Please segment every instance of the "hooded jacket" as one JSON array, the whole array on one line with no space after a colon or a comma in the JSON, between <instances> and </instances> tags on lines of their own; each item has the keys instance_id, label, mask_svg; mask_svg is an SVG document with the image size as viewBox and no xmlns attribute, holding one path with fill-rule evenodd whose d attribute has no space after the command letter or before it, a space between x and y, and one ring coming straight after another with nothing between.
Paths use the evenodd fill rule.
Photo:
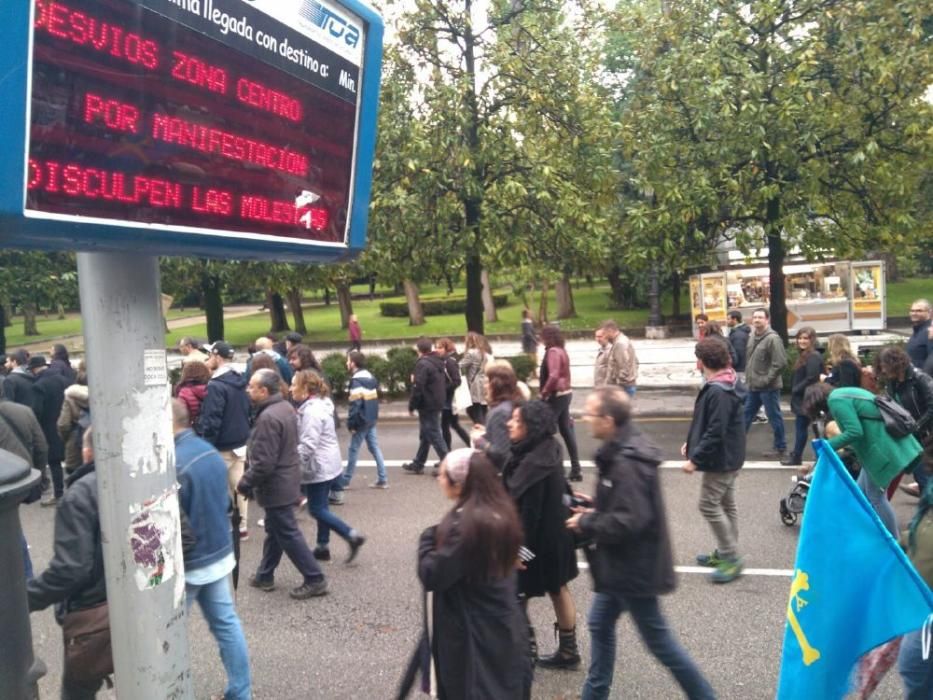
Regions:
<instances>
[{"instance_id":1,"label":"hooded jacket","mask_svg":"<svg viewBox=\"0 0 933 700\"><path fill-rule=\"evenodd\" d=\"M56 617L60 623L65 613L95 606L106 601L106 587L103 562L95 466L93 462L81 466L67 481L67 488L56 509L54 534L53 555L48 567L43 573L27 582L29 611L40 610L57 603Z\"/></svg>"},{"instance_id":2,"label":"hooded jacket","mask_svg":"<svg viewBox=\"0 0 933 700\"><path fill-rule=\"evenodd\" d=\"M746 361L746 380L749 390L754 391L780 390L782 386L782 375L787 362L784 344L779 334L770 327L762 334L751 333L748 341Z\"/></svg>"},{"instance_id":3,"label":"hooded jacket","mask_svg":"<svg viewBox=\"0 0 933 700\"><path fill-rule=\"evenodd\" d=\"M746 368L748 341L751 330L747 324L741 323L731 329L727 339L734 353L733 363L734 369L738 372L744 372Z\"/></svg>"},{"instance_id":4,"label":"hooded jacket","mask_svg":"<svg viewBox=\"0 0 933 700\"><path fill-rule=\"evenodd\" d=\"M376 424L379 412L378 390L379 386L378 380L366 369L360 369L355 371L349 383L347 428L354 432L367 429Z\"/></svg>"},{"instance_id":5,"label":"hooded jacket","mask_svg":"<svg viewBox=\"0 0 933 700\"><path fill-rule=\"evenodd\" d=\"M36 376L25 367L17 367L7 375L2 385L3 395L7 400L26 406L31 409L38 419L41 412L41 396L36 389L35 384L37 380Z\"/></svg>"},{"instance_id":6,"label":"hooded jacket","mask_svg":"<svg viewBox=\"0 0 933 700\"><path fill-rule=\"evenodd\" d=\"M702 388L695 402L695 407L687 439L687 458L694 463L699 471L721 472L739 470L745 462L746 436L744 421L744 401L747 391L732 368L728 368L712 376Z\"/></svg>"},{"instance_id":7,"label":"hooded jacket","mask_svg":"<svg viewBox=\"0 0 933 700\"><path fill-rule=\"evenodd\" d=\"M298 409L298 442L297 447L301 470L301 484L311 484L333 480L342 473L342 460L333 417L334 405L330 398L312 396L303 402Z\"/></svg>"},{"instance_id":8,"label":"hooded jacket","mask_svg":"<svg viewBox=\"0 0 933 700\"><path fill-rule=\"evenodd\" d=\"M409 403L409 410L442 411L445 405L446 387L446 381L444 372L445 364L445 359L432 352L419 357L414 367L414 382Z\"/></svg>"},{"instance_id":9,"label":"hooded jacket","mask_svg":"<svg viewBox=\"0 0 933 700\"><path fill-rule=\"evenodd\" d=\"M673 591L676 584L669 534L659 477L660 451L633 423L620 427L612 440L606 442L595 454L599 478L595 500L595 512L584 514L579 522L583 536L593 541L585 549L596 592L613 592L632 597L653 597Z\"/></svg>"},{"instance_id":10,"label":"hooded jacket","mask_svg":"<svg viewBox=\"0 0 933 700\"><path fill-rule=\"evenodd\" d=\"M206 396L201 406L200 416L196 428L198 433L219 450L230 450L241 447L247 442L250 432L250 402L246 391L247 381L244 376L232 369L227 369L213 376L208 383Z\"/></svg>"},{"instance_id":11,"label":"hooded jacket","mask_svg":"<svg viewBox=\"0 0 933 700\"><path fill-rule=\"evenodd\" d=\"M70 470L78 469L82 462L82 448L81 441L84 430L90 425L89 402L89 390L86 385L74 384L66 389L62 408L57 421L57 428L59 436L64 446L64 466Z\"/></svg>"}]
</instances>

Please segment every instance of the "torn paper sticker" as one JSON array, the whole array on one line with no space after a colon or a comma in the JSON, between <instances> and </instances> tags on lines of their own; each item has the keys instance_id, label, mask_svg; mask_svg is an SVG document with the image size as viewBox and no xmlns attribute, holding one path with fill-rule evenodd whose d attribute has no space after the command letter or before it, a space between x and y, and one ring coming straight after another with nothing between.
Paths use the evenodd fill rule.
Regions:
<instances>
[{"instance_id":1,"label":"torn paper sticker","mask_svg":"<svg viewBox=\"0 0 933 700\"><path fill-rule=\"evenodd\" d=\"M145 388L141 391L134 391L130 397L132 403L122 421L123 434L122 451L123 461L128 465L130 477L135 477L140 474L166 473L170 463L174 463L174 445L169 407L170 394L167 386Z\"/></svg>"},{"instance_id":2,"label":"torn paper sticker","mask_svg":"<svg viewBox=\"0 0 933 700\"><path fill-rule=\"evenodd\" d=\"M174 592L175 608L182 603L185 589L181 537L179 518L178 485L176 484L161 495L144 503L130 506L129 544L135 566L134 579L139 590L144 591L174 580Z\"/></svg>"}]
</instances>

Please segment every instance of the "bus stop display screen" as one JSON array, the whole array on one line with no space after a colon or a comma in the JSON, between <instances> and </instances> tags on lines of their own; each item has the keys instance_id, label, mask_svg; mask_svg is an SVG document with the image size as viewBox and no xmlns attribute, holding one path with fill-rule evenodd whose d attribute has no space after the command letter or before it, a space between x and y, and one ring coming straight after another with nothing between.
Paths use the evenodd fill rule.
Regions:
<instances>
[{"instance_id":1,"label":"bus stop display screen","mask_svg":"<svg viewBox=\"0 0 933 700\"><path fill-rule=\"evenodd\" d=\"M271 239L345 243L350 205L362 46L361 25L314 0L87 0L36 0L34 8L25 209L28 216L87 217L120 224L145 225L206 233L257 235Z\"/></svg>"}]
</instances>

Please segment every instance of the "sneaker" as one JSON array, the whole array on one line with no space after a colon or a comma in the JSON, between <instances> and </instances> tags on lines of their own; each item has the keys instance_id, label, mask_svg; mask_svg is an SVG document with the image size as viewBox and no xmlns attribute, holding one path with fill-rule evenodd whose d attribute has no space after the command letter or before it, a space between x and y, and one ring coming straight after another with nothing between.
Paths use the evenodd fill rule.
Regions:
<instances>
[{"instance_id":1,"label":"sneaker","mask_svg":"<svg viewBox=\"0 0 933 700\"><path fill-rule=\"evenodd\" d=\"M389 484L386 482L376 482L369 485L369 488L374 489L380 489L384 490L389 488Z\"/></svg>"},{"instance_id":2,"label":"sneaker","mask_svg":"<svg viewBox=\"0 0 933 700\"><path fill-rule=\"evenodd\" d=\"M265 519L261 518L257 520L257 526L261 528L264 528L264 520Z\"/></svg>"},{"instance_id":3,"label":"sneaker","mask_svg":"<svg viewBox=\"0 0 933 700\"><path fill-rule=\"evenodd\" d=\"M412 462L402 464L402 469L407 473L417 475L423 474L424 470L424 465L418 465Z\"/></svg>"},{"instance_id":4,"label":"sneaker","mask_svg":"<svg viewBox=\"0 0 933 700\"><path fill-rule=\"evenodd\" d=\"M290 597L297 600L302 600L327 594L327 582L322 578L311 582L307 582L289 592Z\"/></svg>"},{"instance_id":5,"label":"sneaker","mask_svg":"<svg viewBox=\"0 0 933 700\"><path fill-rule=\"evenodd\" d=\"M780 461L781 466L802 466L802 461L800 457L796 457L792 455L790 455Z\"/></svg>"},{"instance_id":6,"label":"sneaker","mask_svg":"<svg viewBox=\"0 0 933 700\"><path fill-rule=\"evenodd\" d=\"M718 550L714 550L710 553L701 553L696 556L696 561L698 565L707 567L716 568L724 561L719 555Z\"/></svg>"},{"instance_id":7,"label":"sneaker","mask_svg":"<svg viewBox=\"0 0 933 700\"><path fill-rule=\"evenodd\" d=\"M342 491L331 491L328 496L328 502L333 505L343 505L345 502L345 493Z\"/></svg>"},{"instance_id":8,"label":"sneaker","mask_svg":"<svg viewBox=\"0 0 933 700\"><path fill-rule=\"evenodd\" d=\"M50 494L42 499L40 503L41 507L56 507L60 499L52 494Z\"/></svg>"},{"instance_id":9,"label":"sneaker","mask_svg":"<svg viewBox=\"0 0 933 700\"><path fill-rule=\"evenodd\" d=\"M717 567L712 573L710 577L712 582L717 583L727 583L733 581L739 577L743 569L743 564L741 558L737 558L727 560L722 560Z\"/></svg>"},{"instance_id":10,"label":"sneaker","mask_svg":"<svg viewBox=\"0 0 933 700\"><path fill-rule=\"evenodd\" d=\"M365 537L357 534L350 537L348 542L350 549L350 551L345 563L349 564L355 559L360 548L365 543Z\"/></svg>"},{"instance_id":11,"label":"sneaker","mask_svg":"<svg viewBox=\"0 0 933 700\"><path fill-rule=\"evenodd\" d=\"M914 482L909 484L899 484L898 488L903 492L913 497L918 498L920 497L920 487L918 483ZM44 501L42 505L45 505Z\"/></svg>"},{"instance_id":12,"label":"sneaker","mask_svg":"<svg viewBox=\"0 0 933 700\"><path fill-rule=\"evenodd\" d=\"M248 530L247 528L240 528L239 531L239 537L240 541L246 541L249 539L249 535Z\"/></svg>"},{"instance_id":13,"label":"sneaker","mask_svg":"<svg viewBox=\"0 0 933 700\"><path fill-rule=\"evenodd\" d=\"M313 550L313 555L316 560L321 561L331 561L331 555L328 547L318 546Z\"/></svg>"},{"instance_id":14,"label":"sneaker","mask_svg":"<svg viewBox=\"0 0 933 700\"><path fill-rule=\"evenodd\" d=\"M298 502L296 506L299 509L304 508L304 506L306 506L308 501L307 497L303 496Z\"/></svg>"},{"instance_id":15,"label":"sneaker","mask_svg":"<svg viewBox=\"0 0 933 700\"><path fill-rule=\"evenodd\" d=\"M753 420L753 424L764 424L768 423L768 420L766 416L759 414L758 413Z\"/></svg>"},{"instance_id":16,"label":"sneaker","mask_svg":"<svg viewBox=\"0 0 933 700\"><path fill-rule=\"evenodd\" d=\"M269 592L273 591L275 586L274 582L274 578L262 579L255 575L254 575L249 578L249 585L252 587L257 588L265 592Z\"/></svg>"}]
</instances>

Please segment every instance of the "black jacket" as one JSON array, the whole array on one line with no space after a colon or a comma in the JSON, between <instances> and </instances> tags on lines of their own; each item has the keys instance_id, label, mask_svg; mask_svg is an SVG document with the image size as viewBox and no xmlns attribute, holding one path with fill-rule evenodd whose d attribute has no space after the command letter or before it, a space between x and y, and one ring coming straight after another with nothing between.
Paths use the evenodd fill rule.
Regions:
<instances>
[{"instance_id":1,"label":"black jacket","mask_svg":"<svg viewBox=\"0 0 933 700\"><path fill-rule=\"evenodd\" d=\"M443 359L447 374L450 378L451 382L447 384L446 377L444 378L445 386L445 409L452 409L453 403L453 399L456 389L461 384L461 375L458 361L456 355L452 353L447 355Z\"/></svg>"},{"instance_id":2,"label":"black jacket","mask_svg":"<svg viewBox=\"0 0 933 700\"><path fill-rule=\"evenodd\" d=\"M50 369L45 369L37 378L34 387L38 395L41 408L38 419L44 435L48 444L48 461L61 462L64 458L64 444L59 434L57 425L64 401L64 395L69 383L67 378L62 372L54 372Z\"/></svg>"},{"instance_id":3,"label":"black jacket","mask_svg":"<svg viewBox=\"0 0 933 700\"><path fill-rule=\"evenodd\" d=\"M827 383L837 388L852 387L861 388L861 367L854 360L848 359L843 359L839 364L833 367L830 375L826 380Z\"/></svg>"},{"instance_id":4,"label":"black jacket","mask_svg":"<svg viewBox=\"0 0 933 700\"><path fill-rule=\"evenodd\" d=\"M933 353L933 340L929 339L928 334L931 323L931 319L919 324L913 326L913 332L906 345L905 350L910 357L913 365L918 369L923 369L928 359Z\"/></svg>"},{"instance_id":5,"label":"black jacket","mask_svg":"<svg viewBox=\"0 0 933 700\"><path fill-rule=\"evenodd\" d=\"M56 508L54 532L54 552L48 568L40 575L26 583L30 611L42 610L52 604L57 604L56 616L60 623L64 613L95 606L105 601L107 597L103 563L97 491L97 480L94 463L81 466L67 481L68 487Z\"/></svg>"},{"instance_id":6,"label":"black jacket","mask_svg":"<svg viewBox=\"0 0 933 700\"><path fill-rule=\"evenodd\" d=\"M250 402L246 391L247 381L244 376L232 369L208 381L207 394L202 405L195 431L219 450L230 450L243 446L247 442L250 432Z\"/></svg>"},{"instance_id":7,"label":"black jacket","mask_svg":"<svg viewBox=\"0 0 933 700\"><path fill-rule=\"evenodd\" d=\"M48 446L37 419L29 408L9 401L0 400L0 448L13 453L30 463L32 467L40 471L44 470L47 464Z\"/></svg>"},{"instance_id":8,"label":"black jacket","mask_svg":"<svg viewBox=\"0 0 933 700\"><path fill-rule=\"evenodd\" d=\"M16 403L26 406L31 409L38 419L41 413L41 397L34 386L38 378L30 372L22 372L15 370L9 373L2 385L4 398Z\"/></svg>"},{"instance_id":9,"label":"black jacket","mask_svg":"<svg viewBox=\"0 0 933 700\"><path fill-rule=\"evenodd\" d=\"M687 438L687 458L693 462L699 471L723 472L738 470L744 465L746 448L746 435L744 421L744 401L747 391L741 382L717 381L707 382L702 388L695 402L694 411Z\"/></svg>"},{"instance_id":10,"label":"black jacket","mask_svg":"<svg viewBox=\"0 0 933 700\"><path fill-rule=\"evenodd\" d=\"M441 411L445 407L446 393L446 381L444 372L445 360L433 352L419 357L414 367L414 382L409 403L409 411L418 410Z\"/></svg>"},{"instance_id":11,"label":"black jacket","mask_svg":"<svg viewBox=\"0 0 933 700\"><path fill-rule=\"evenodd\" d=\"M751 331L750 327L743 323L732 328L727 339L734 352L733 367L738 372L744 372L746 367L748 339Z\"/></svg>"},{"instance_id":12,"label":"black jacket","mask_svg":"<svg viewBox=\"0 0 933 700\"><path fill-rule=\"evenodd\" d=\"M614 592L633 597L652 597L673 591L676 584L670 540L659 477L660 451L635 425L630 423L621 428L613 439L605 443L596 453L599 480L595 500L596 512L582 515L580 525L583 535L594 542L585 549L596 592Z\"/></svg>"},{"instance_id":13,"label":"black jacket","mask_svg":"<svg viewBox=\"0 0 933 700\"><path fill-rule=\"evenodd\" d=\"M886 390L887 394L905 408L917 420L917 428L915 435L924 445L933 438L933 378L927 374L913 367L909 367L904 382L886 382Z\"/></svg>"},{"instance_id":14,"label":"black jacket","mask_svg":"<svg viewBox=\"0 0 933 700\"><path fill-rule=\"evenodd\" d=\"M275 394L258 406L255 422L247 447L247 470L240 482L253 490L258 504L264 508L293 505L299 501L301 476L298 452L298 426L295 408L279 394Z\"/></svg>"},{"instance_id":15,"label":"black jacket","mask_svg":"<svg viewBox=\"0 0 933 700\"><path fill-rule=\"evenodd\" d=\"M527 622L517 599L515 575L483 583L473 583L468 580L468 566L463 553L459 531L453 526L441 548L436 545L436 527L427 528L420 536L418 554L418 576L426 590L433 592L433 623L432 650L437 670L438 697L442 700L470 700L482 698L501 700L522 700L531 675Z\"/></svg>"},{"instance_id":16,"label":"black jacket","mask_svg":"<svg viewBox=\"0 0 933 700\"><path fill-rule=\"evenodd\" d=\"M65 379L66 387L75 383L77 378L77 374L73 367L66 361L62 359L54 358L49 363L47 368L42 374L47 374L60 375Z\"/></svg>"},{"instance_id":17,"label":"black jacket","mask_svg":"<svg viewBox=\"0 0 933 700\"><path fill-rule=\"evenodd\" d=\"M791 410L796 415L803 415L802 407L804 394L808 386L820 382L820 375L824 373L825 368L821 354L814 349L808 356L805 363L795 368L792 379L791 400Z\"/></svg>"}]
</instances>

